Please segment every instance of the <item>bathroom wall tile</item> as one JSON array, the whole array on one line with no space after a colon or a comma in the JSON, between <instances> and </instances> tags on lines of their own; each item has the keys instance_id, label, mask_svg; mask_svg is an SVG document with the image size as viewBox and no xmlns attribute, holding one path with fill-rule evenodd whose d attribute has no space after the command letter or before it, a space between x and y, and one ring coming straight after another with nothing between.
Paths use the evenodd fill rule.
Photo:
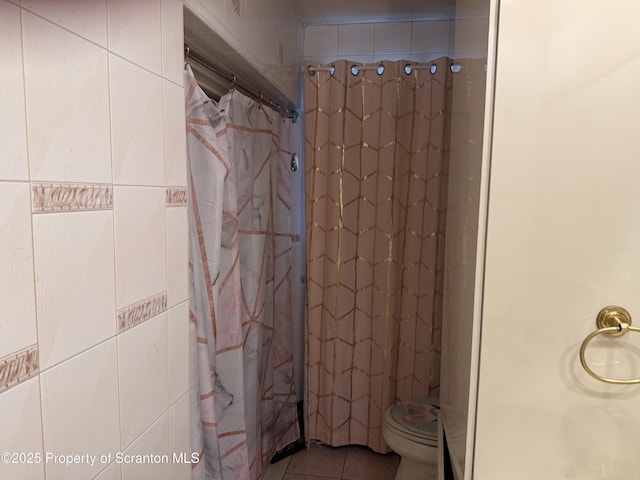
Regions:
<instances>
[{"instance_id":1,"label":"bathroom wall tile","mask_svg":"<svg viewBox=\"0 0 640 480\"><path fill-rule=\"evenodd\" d=\"M125 187L115 186L114 192L116 300L117 310L133 305L142 300L166 291L165 191L159 187Z\"/></svg>"},{"instance_id":2,"label":"bathroom wall tile","mask_svg":"<svg viewBox=\"0 0 640 480\"><path fill-rule=\"evenodd\" d=\"M359 55L370 55L374 50L374 23L367 24L348 24L338 25L338 56Z\"/></svg>"},{"instance_id":3,"label":"bathroom wall tile","mask_svg":"<svg viewBox=\"0 0 640 480\"><path fill-rule=\"evenodd\" d=\"M168 311L168 393L169 404L172 404L188 391L189 385L189 306L186 301Z\"/></svg>"},{"instance_id":4,"label":"bathroom wall tile","mask_svg":"<svg viewBox=\"0 0 640 480\"><path fill-rule=\"evenodd\" d=\"M448 52L449 48L449 28L450 24L449 20L432 21L413 22L411 33L411 52Z\"/></svg>"},{"instance_id":5,"label":"bathroom wall tile","mask_svg":"<svg viewBox=\"0 0 640 480\"><path fill-rule=\"evenodd\" d=\"M300 281L301 268L302 256L302 251L303 247L300 242L292 242L291 247L291 279L294 284Z\"/></svg>"},{"instance_id":6,"label":"bathroom wall tile","mask_svg":"<svg viewBox=\"0 0 640 480\"><path fill-rule=\"evenodd\" d=\"M29 161L32 180L111 183L111 157L110 153L108 71L107 54L105 50L28 12L23 12L23 23L25 83L29 149Z\"/></svg>"},{"instance_id":7,"label":"bathroom wall tile","mask_svg":"<svg viewBox=\"0 0 640 480\"><path fill-rule=\"evenodd\" d=\"M162 50L161 17L161 3L156 0L110 0L108 6L108 22L109 50L159 75L162 75Z\"/></svg>"},{"instance_id":8,"label":"bathroom wall tile","mask_svg":"<svg viewBox=\"0 0 640 480\"><path fill-rule=\"evenodd\" d=\"M34 378L0 394L0 425L2 425L2 435L0 435L0 452L34 452L43 456L42 430L40 403L40 387L38 378ZM23 463L11 464L0 462L0 478L7 479L29 479L37 480L44 479L44 463Z\"/></svg>"},{"instance_id":9,"label":"bathroom wall tile","mask_svg":"<svg viewBox=\"0 0 640 480\"><path fill-rule=\"evenodd\" d=\"M39 355L37 345L32 345L12 354L0 358L0 392L4 391L18 384L26 381L39 373Z\"/></svg>"},{"instance_id":10,"label":"bathroom wall tile","mask_svg":"<svg viewBox=\"0 0 640 480\"><path fill-rule=\"evenodd\" d=\"M338 51L338 25L329 25L327 26L308 26L305 30L305 39L304 52L305 56L320 57L324 56L336 58Z\"/></svg>"},{"instance_id":11,"label":"bathroom wall tile","mask_svg":"<svg viewBox=\"0 0 640 480\"><path fill-rule=\"evenodd\" d=\"M188 243L188 216L186 207L175 207L166 209L166 229L167 235L166 239L167 251L167 299L169 308L188 299L188 264L189 260Z\"/></svg>"},{"instance_id":12,"label":"bathroom wall tile","mask_svg":"<svg viewBox=\"0 0 640 480\"><path fill-rule=\"evenodd\" d=\"M167 314L163 313L123 333L118 336L118 356L120 403L121 441L121 448L125 449L157 419L168 409L168 384L167 335Z\"/></svg>"},{"instance_id":13,"label":"bathroom wall tile","mask_svg":"<svg viewBox=\"0 0 640 480\"><path fill-rule=\"evenodd\" d=\"M298 191L291 191L291 232L294 234L302 234L304 227L301 222L302 200L302 193Z\"/></svg>"},{"instance_id":14,"label":"bathroom wall tile","mask_svg":"<svg viewBox=\"0 0 640 480\"><path fill-rule=\"evenodd\" d=\"M336 55L330 56L305 56L304 60L314 65L322 65L329 64L329 65L337 59L337 53ZM374 56L370 56L371 60Z\"/></svg>"},{"instance_id":15,"label":"bathroom wall tile","mask_svg":"<svg viewBox=\"0 0 640 480\"><path fill-rule=\"evenodd\" d=\"M33 224L38 323L38 333L41 369L45 369L107 339L116 333L115 310L113 227L113 214L110 210L89 212L34 215Z\"/></svg>"},{"instance_id":16,"label":"bathroom wall tile","mask_svg":"<svg viewBox=\"0 0 640 480\"><path fill-rule=\"evenodd\" d=\"M166 311L167 307L166 292L162 292L158 294L144 299L134 304L118 310L117 313L117 328L118 334Z\"/></svg>"},{"instance_id":17,"label":"bathroom wall tile","mask_svg":"<svg viewBox=\"0 0 640 480\"><path fill-rule=\"evenodd\" d=\"M59 213L62 212L95 210L113 210L113 188L111 184L79 184L44 182L39 183L31 182L32 198L32 203L31 208L34 213L53 212Z\"/></svg>"},{"instance_id":18,"label":"bathroom wall tile","mask_svg":"<svg viewBox=\"0 0 640 480\"><path fill-rule=\"evenodd\" d=\"M165 163L164 165L165 185L180 186L187 186L186 171L187 171L186 150L185 103L183 89L168 81L164 80L163 85L164 140L164 155Z\"/></svg>"},{"instance_id":19,"label":"bathroom wall tile","mask_svg":"<svg viewBox=\"0 0 640 480\"><path fill-rule=\"evenodd\" d=\"M169 412L170 425L169 434L170 441L169 450L170 458L174 453L178 455L184 454L189 463L191 459L190 422L189 403L189 395L185 394L172 406ZM171 462L171 480L186 480L190 478L191 468L191 464L186 462L182 463L176 462Z\"/></svg>"},{"instance_id":20,"label":"bathroom wall tile","mask_svg":"<svg viewBox=\"0 0 640 480\"><path fill-rule=\"evenodd\" d=\"M53 2L49 0L23 0L21 6L54 23L106 48L107 44L107 0L66 0L62 2Z\"/></svg>"},{"instance_id":21,"label":"bathroom wall tile","mask_svg":"<svg viewBox=\"0 0 640 480\"><path fill-rule=\"evenodd\" d=\"M200 14L204 10L206 10L212 14L217 19L221 22L225 22L226 16L227 0L195 0L199 5Z\"/></svg>"},{"instance_id":22,"label":"bathroom wall tile","mask_svg":"<svg viewBox=\"0 0 640 480\"><path fill-rule=\"evenodd\" d=\"M122 468L122 480L170 480L171 476L170 474L172 457L169 447L169 421L168 414L165 414L145 431L131 446L124 451L124 455L147 455L168 456L169 461L165 462L151 463L147 464L134 462L130 463L123 463Z\"/></svg>"},{"instance_id":23,"label":"bathroom wall tile","mask_svg":"<svg viewBox=\"0 0 640 480\"><path fill-rule=\"evenodd\" d=\"M188 202L187 186L183 187L165 187L165 199L167 207L187 207Z\"/></svg>"},{"instance_id":24,"label":"bathroom wall tile","mask_svg":"<svg viewBox=\"0 0 640 480\"><path fill-rule=\"evenodd\" d=\"M226 13L226 25L228 30L242 45L246 45L247 41L247 26L246 22L247 16L247 0L227 0Z\"/></svg>"},{"instance_id":25,"label":"bathroom wall tile","mask_svg":"<svg viewBox=\"0 0 640 480\"><path fill-rule=\"evenodd\" d=\"M96 476L93 480L122 480L121 465L114 461L106 467L103 471Z\"/></svg>"},{"instance_id":26,"label":"bathroom wall tile","mask_svg":"<svg viewBox=\"0 0 640 480\"><path fill-rule=\"evenodd\" d=\"M162 0L161 4L162 24L162 73L164 77L180 85L183 85L184 55L184 38L183 3L179 0Z\"/></svg>"},{"instance_id":27,"label":"bathroom wall tile","mask_svg":"<svg viewBox=\"0 0 640 480\"><path fill-rule=\"evenodd\" d=\"M383 53L374 55L373 62L379 62L387 60L387 61L391 61L410 60L411 55L408 51L404 53L394 53L396 54Z\"/></svg>"},{"instance_id":28,"label":"bathroom wall tile","mask_svg":"<svg viewBox=\"0 0 640 480\"><path fill-rule=\"evenodd\" d=\"M163 102L162 79L137 66L114 55L110 55L111 119L113 155L113 182L117 184L138 185L164 185L163 124Z\"/></svg>"},{"instance_id":29,"label":"bathroom wall tile","mask_svg":"<svg viewBox=\"0 0 640 480\"><path fill-rule=\"evenodd\" d=\"M304 165L302 164L303 160L303 148L292 146L292 151L298 154L299 167L297 172L292 172L290 179L290 187L292 192L302 192L302 186L304 182ZM292 135L296 135L295 130Z\"/></svg>"},{"instance_id":30,"label":"bathroom wall tile","mask_svg":"<svg viewBox=\"0 0 640 480\"><path fill-rule=\"evenodd\" d=\"M2 310L0 317L0 358L37 343L36 329L35 300L33 267L32 238L29 192L29 183L0 182L0 254L0 303Z\"/></svg>"},{"instance_id":31,"label":"bathroom wall tile","mask_svg":"<svg viewBox=\"0 0 640 480\"><path fill-rule=\"evenodd\" d=\"M444 51L440 52L429 52L411 53L408 60L421 63L425 62L429 62L439 58L448 56L448 51Z\"/></svg>"},{"instance_id":32,"label":"bathroom wall tile","mask_svg":"<svg viewBox=\"0 0 640 480\"><path fill-rule=\"evenodd\" d=\"M374 51L375 55L382 54L393 54L406 52L410 52L411 44L411 22L389 22L387 23L376 23L375 28Z\"/></svg>"},{"instance_id":33,"label":"bathroom wall tile","mask_svg":"<svg viewBox=\"0 0 640 480\"><path fill-rule=\"evenodd\" d=\"M119 429L116 339L111 339L46 371L41 374L43 430L45 451L65 455L85 454L98 455L119 451ZM96 475L104 466L98 460L93 466L86 464L72 464L68 466L59 463L49 462L45 465L47 478L87 479Z\"/></svg>"},{"instance_id":34,"label":"bathroom wall tile","mask_svg":"<svg viewBox=\"0 0 640 480\"><path fill-rule=\"evenodd\" d=\"M339 59L348 60L352 63L359 64L368 64L373 63L377 58L373 55L347 55L338 57ZM386 55L382 55L383 58L386 59Z\"/></svg>"},{"instance_id":35,"label":"bathroom wall tile","mask_svg":"<svg viewBox=\"0 0 640 480\"><path fill-rule=\"evenodd\" d=\"M13 5L0 0L0 103L2 107L2 115L0 115L0 143L2 147L2 155L0 155L0 180L29 180L27 157L26 124L24 108L24 93L20 9Z\"/></svg>"},{"instance_id":36,"label":"bathroom wall tile","mask_svg":"<svg viewBox=\"0 0 640 480\"><path fill-rule=\"evenodd\" d=\"M469 51L473 52L484 51L486 56L486 46L488 42L487 27L488 20L485 18L470 18L456 20L455 51Z\"/></svg>"},{"instance_id":37,"label":"bathroom wall tile","mask_svg":"<svg viewBox=\"0 0 640 480\"><path fill-rule=\"evenodd\" d=\"M263 44L260 49L255 51L259 54L264 65L269 66L266 68L272 67L277 64L279 51L278 52L279 44L283 39L284 32L281 28L266 1L263 5L263 27L259 37L256 39Z\"/></svg>"},{"instance_id":38,"label":"bathroom wall tile","mask_svg":"<svg viewBox=\"0 0 640 480\"><path fill-rule=\"evenodd\" d=\"M247 47L256 57L263 59L264 57L266 26L265 12L263 2L259 1L260 2L249 2L247 10Z\"/></svg>"}]
</instances>

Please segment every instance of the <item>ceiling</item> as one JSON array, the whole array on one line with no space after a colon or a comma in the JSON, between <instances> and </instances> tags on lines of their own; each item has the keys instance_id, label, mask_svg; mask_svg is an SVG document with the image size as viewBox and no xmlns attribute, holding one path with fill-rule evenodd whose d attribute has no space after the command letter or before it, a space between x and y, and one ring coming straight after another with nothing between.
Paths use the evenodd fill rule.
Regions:
<instances>
[{"instance_id":1,"label":"ceiling","mask_svg":"<svg viewBox=\"0 0 640 480\"><path fill-rule=\"evenodd\" d=\"M305 25L321 25L347 23L357 23L441 19L451 19L455 17L455 0L292 0L298 11Z\"/></svg>"}]
</instances>

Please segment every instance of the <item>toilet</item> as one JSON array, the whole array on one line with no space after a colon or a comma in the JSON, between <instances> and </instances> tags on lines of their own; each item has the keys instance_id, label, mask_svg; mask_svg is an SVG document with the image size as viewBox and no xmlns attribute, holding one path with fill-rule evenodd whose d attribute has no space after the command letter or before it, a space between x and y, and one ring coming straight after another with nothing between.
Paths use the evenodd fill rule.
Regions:
<instances>
[{"instance_id":1,"label":"toilet","mask_svg":"<svg viewBox=\"0 0 640 480\"><path fill-rule=\"evenodd\" d=\"M416 399L396 404L386 410L383 431L383 437L388 446L402 458L394 480L437 480L438 424L439 401L435 397L426 399Z\"/></svg>"}]
</instances>

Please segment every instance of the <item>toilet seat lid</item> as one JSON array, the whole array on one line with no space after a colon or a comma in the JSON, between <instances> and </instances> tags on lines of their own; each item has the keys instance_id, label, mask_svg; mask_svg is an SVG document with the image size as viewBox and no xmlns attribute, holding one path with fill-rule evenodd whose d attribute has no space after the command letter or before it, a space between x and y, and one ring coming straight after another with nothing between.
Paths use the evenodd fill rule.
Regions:
<instances>
[{"instance_id":1,"label":"toilet seat lid","mask_svg":"<svg viewBox=\"0 0 640 480\"><path fill-rule=\"evenodd\" d=\"M439 408L439 403L437 398L419 398L399 403L390 408L391 417L398 428L413 434L428 438L437 438L437 423Z\"/></svg>"}]
</instances>

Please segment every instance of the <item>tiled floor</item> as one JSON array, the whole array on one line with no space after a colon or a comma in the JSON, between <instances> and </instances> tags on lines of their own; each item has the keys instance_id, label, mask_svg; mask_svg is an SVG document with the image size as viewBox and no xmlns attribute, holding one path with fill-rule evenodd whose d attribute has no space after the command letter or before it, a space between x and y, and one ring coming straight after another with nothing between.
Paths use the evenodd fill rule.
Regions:
<instances>
[{"instance_id":1,"label":"tiled floor","mask_svg":"<svg viewBox=\"0 0 640 480\"><path fill-rule=\"evenodd\" d=\"M269 466L263 480L266 480L393 480L400 459L394 452L384 455L376 453L365 447L359 446L331 447L323 445L312 445L309 449L301 451L274 464Z\"/></svg>"}]
</instances>

